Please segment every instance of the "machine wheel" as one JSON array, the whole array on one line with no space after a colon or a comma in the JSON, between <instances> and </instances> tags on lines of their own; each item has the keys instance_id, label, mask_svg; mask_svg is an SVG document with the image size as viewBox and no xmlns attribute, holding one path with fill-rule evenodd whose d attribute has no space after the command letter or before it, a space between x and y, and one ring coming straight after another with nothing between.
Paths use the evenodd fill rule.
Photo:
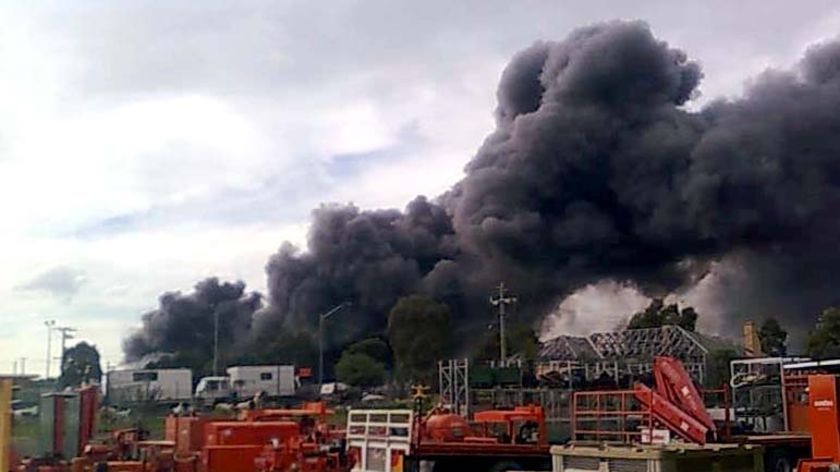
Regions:
<instances>
[{"instance_id":1,"label":"machine wheel","mask_svg":"<svg viewBox=\"0 0 840 472\"><path fill-rule=\"evenodd\" d=\"M768 472L793 472L793 468L791 464L791 461L784 451L776 451L769 454L767 463L765 465L765 470Z\"/></svg>"},{"instance_id":2,"label":"machine wheel","mask_svg":"<svg viewBox=\"0 0 840 472\"><path fill-rule=\"evenodd\" d=\"M487 472L497 472L514 471L518 471L523 470L521 466L518 463L510 461L506 461L504 462L500 462L493 465Z\"/></svg>"}]
</instances>

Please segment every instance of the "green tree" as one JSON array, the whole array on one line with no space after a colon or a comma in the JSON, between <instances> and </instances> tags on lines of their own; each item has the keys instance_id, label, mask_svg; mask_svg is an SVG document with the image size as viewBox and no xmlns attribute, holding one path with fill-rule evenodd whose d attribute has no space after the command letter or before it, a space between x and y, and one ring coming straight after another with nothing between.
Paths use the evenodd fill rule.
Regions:
<instances>
[{"instance_id":1,"label":"green tree","mask_svg":"<svg viewBox=\"0 0 840 472\"><path fill-rule=\"evenodd\" d=\"M385 366L371 357L363 353L345 351L335 366L335 370L338 380L351 386L364 387L370 387L382 385L385 380Z\"/></svg>"},{"instance_id":2,"label":"green tree","mask_svg":"<svg viewBox=\"0 0 840 472\"><path fill-rule=\"evenodd\" d=\"M698 319L698 315L693 307L687 307L681 310L679 318L676 323L678 325L684 329L693 333L696 329L696 324Z\"/></svg>"},{"instance_id":3,"label":"green tree","mask_svg":"<svg viewBox=\"0 0 840 472\"><path fill-rule=\"evenodd\" d=\"M391 347L393 351L397 376L404 381L415 381L432 382L437 361L445 357L447 351L450 313L448 307L427 297L413 295L399 299L390 312L387 331Z\"/></svg>"},{"instance_id":4,"label":"green tree","mask_svg":"<svg viewBox=\"0 0 840 472\"><path fill-rule=\"evenodd\" d=\"M345 353L356 354L363 354L380 363L386 367L392 364L392 356L390 348L385 341L377 337L371 337L350 345L345 351Z\"/></svg>"},{"instance_id":5,"label":"green tree","mask_svg":"<svg viewBox=\"0 0 840 472\"><path fill-rule=\"evenodd\" d=\"M518 354L526 361L532 361L536 360L539 348L539 342L538 337L535 331L530 325L523 323L512 323L506 331L508 355ZM499 337L498 329L486 333L482 340L478 345L478 348L474 351L473 358L479 360L498 360L500 354Z\"/></svg>"},{"instance_id":6,"label":"green tree","mask_svg":"<svg viewBox=\"0 0 840 472\"><path fill-rule=\"evenodd\" d=\"M832 307L823 311L819 317L816 328L810 333L807 342L807 351L808 355L816 359L831 358L840 356L840 308Z\"/></svg>"},{"instance_id":7,"label":"green tree","mask_svg":"<svg viewBox=\"0 0 840 472\"><path fill-rule=\"evenodd\" d=\"M100 362L100 355L95 346L85 342L81 342L76 345L65 350L62 361L63 368L59 380L59 384L61 388L70 387L76 387L84 384L97 383L101 383L102 372Z\"/></svg>"},{"instance_id":8,"label":"green tree","mask_svg":"<svg viewBox=\"0 0 840 472\"><path fill-rule=\"evenodd\" d=\"M729 383L730 379L730 361L738 357L737 353L734 349L728 348L724 348L711 351L708 356L706 379L706 386L713 388L717 388Z\"/></svg>"},{"instance_id":9,"label":"green tree","mask_svg":"<svg viewBox=\"0 0 840 472\"><path fill-rule=\"evenodd\" d=\"M695 331L698 315L693 307L687 307L680 310L677 304L673 304L665 305L663 299L653 299L646 309L633 315L628 324L628 329L635 329L658 328L667 325L676 325L688 331Z\"/></svg>"},{"instance_id":10,"label":"green tree","mask_svg":"<svg viewBox=\"0 0 840 472\"><path fill-rule=\"evenodd\" d=\"M759 330L758 335L762 352L767 355L777 357L787 355L787 346L786 346L788 335L787 331L782 328L778 321L774 318L770 316L762 325Z\"/></svg>"}]
</instances>

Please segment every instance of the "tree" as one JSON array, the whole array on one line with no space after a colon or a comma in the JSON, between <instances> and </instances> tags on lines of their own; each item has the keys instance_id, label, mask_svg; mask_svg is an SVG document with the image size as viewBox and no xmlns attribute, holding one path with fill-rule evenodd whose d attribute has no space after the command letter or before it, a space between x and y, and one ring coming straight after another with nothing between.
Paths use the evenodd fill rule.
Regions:
<instances>
[{"instance_id":1,"label":"tree","mask_svg":"<svg viewBox=\"0 0 840 472\"><path fill-rule=\"evenodd\" d=\"M530 325L522 323L512 323L506 331L507 346L510 354L519 354L524 361L532 361L536 360L539 348L539 341L535 331ZM500 354L499 335L497 329L486 334L474 353L473 358L480 360L498 360Z\"/></svg>"},{"instance_id":2,"label":"tree","mask_svg":"<svg viewBox=\"0 0 840 472\"><path fill-rule=\"evenodd\" d=\"M394 355L397 375L401 380L431 382L434 378L436 362L446 355L448 344L449 321L450 315L448 307L426 297L414 295L399 299L390 312L388 323L388 336Z\"/></svg>"},{"instance_id":3,"label":"tree","mask_svg":"<svg viewBox=\"0 0 840 472\"><path fill-rule=\"evenodd\" d=\"M692 306L680 310L677 304L673 304L665 305L663 299L653 299L647 308L643 311L635 313L631 318L627 327L629 329L635 329L658 328L667 325L675 325L692 332L695 331L698 315Z\"/></svg>"},{"instance_id":4,"label":"tree","mask_svg":"<svg viewBox=\"0 0 840 472\"><path fill-rule=\"evenodd\" d=\"M809 356L817 359L837 357L840 356L840 308L832 307L823 311L818 320L817 326L809 335L807 343L807 352Z\"/></svg>"},{"instance_id":5,"label":"tree","mask_svg":"<svg viewBox=\"0 0 840 472\"><path fill-rule=\"evenodd\" d=\"M687 307L681 310L679 318L676 324L688 331L693 332L696 330L696 324L698 319L698 315L693 307Z\"/></svg>"},{"instance_id":6,"label":"tree","mask_svg":"<svg viewBox=\"0 0 840 472\"><path fill-rule=\"evenodd\" d=\"M392 356L390 348L385 341L377 337L371 337L358 342L349 346L345 351L345 353L356 354L363 354L386 367L392 364Z\"/></svg>"},{"instance_id":7,"label":"tree","mask_svg":"<svg viewBox=\"0 0 840 472\"><path fill-rule=\"evenodd\" d=\"M101 383L102 372L100 362L100 355L95 346L85 342L81 342L76 345L64 351L62 363L63 368L59 380L59 384L61 388L70 387L77 387L83 384L96 383Z\"/></svg>"},{"instance_id":8,"label":"tree","mask_svg":"<svg viewBox=\"0 0 840 472\"><path fill-rule=\"evenodd\" d=\"M711 388L717 388L723 385L727 385L730 380L730 361L738 357L737 353L734 349L728 348L712 350L709 354L709 359L707 363L706 385Z\"/></svg>"},{"instance_id":9,"label":"tree","mask_svg":"<svg viewBox=\"0 0 840 472\"><path fill-rule=\"evenodd\" d=\"M351 386L364 387L370 387L382 385L385 379L385 369L384 365L366 354L358 352L349 352L349 350L344 352L335 366L336 375L338 380Z\"/></svg>"},{"instance_id":10,"label":"tree","mask_svg":"<svg viewBox=\"0 0 840 472\"><path fill-rule=\"evenodd\" d=\"M787 331L782 328L778 321L774 318L770 316L762 325L759 330L758 335L762 352L767 355L777 357L785 356L787 352L786 344L788 336Z\"/></svg>"}]
</instances>

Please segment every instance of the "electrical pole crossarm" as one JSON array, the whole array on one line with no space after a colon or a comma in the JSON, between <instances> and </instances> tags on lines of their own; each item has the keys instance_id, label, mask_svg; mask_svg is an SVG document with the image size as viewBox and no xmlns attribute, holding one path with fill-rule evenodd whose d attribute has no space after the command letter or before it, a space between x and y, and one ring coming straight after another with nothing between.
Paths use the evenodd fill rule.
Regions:
<instances>
[{"instance_id":1,"label":"electrical pole crossarm","mask_svg":"<svg viewBox=\"0 0 840 472\"><path fill-rule=\"evenodd\" d=\"M517 298L514 296L507 295L507 288L503 282L499 282L501 283L497 286L498 294L490 297L490 301L491 305L498 307L499 311L500 347L500 366L504 365L504 364L507 359L507 344L505 326L506 306L511 305L517 302Z\"/></svg>"}]
</instances>

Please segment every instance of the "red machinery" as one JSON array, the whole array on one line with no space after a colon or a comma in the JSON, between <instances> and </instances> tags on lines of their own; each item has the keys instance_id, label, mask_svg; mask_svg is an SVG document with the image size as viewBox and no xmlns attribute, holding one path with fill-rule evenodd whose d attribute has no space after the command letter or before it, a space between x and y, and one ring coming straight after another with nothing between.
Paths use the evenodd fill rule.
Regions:
<instances>
[{"instance_id":1,"label":"red machinery","mask_svg":"<svg viewBox=\"0 0 840 472\"><path fill-rule=\"evenodd\" d=\"M121 472L285 472L291 470L303 472L348 472L354 463L344 454L343 432L337 433L326 426L328 412L322 403L305 404L302 409L250 410L242 412L238 418L213 418L197 416L171 416L166 419L166 439L162 441L150 441L139 428L114 431L104 442L91 443L96 411L95 396L83 391L81 403L80 434L83 447L78 456L68 460L50 458L50 461L27 460L20 463L16 470L23 472L92 472L102 470Z\"/></svg>"},{"instance_id":2,"label":"red machinery","mask_svg":"<svg viewBox=\"0 0 840 472\"><path fill-rule=\"evenodd\" d=\"M686 441L698 444L705 444L708 437L716 432L716 425L706 410L700 393L679 361L669 357L658 357L654 359L653 372L656 383L654 389L637 382L631 391L607 391L575 392L574 397L574 415L575 439L612 440L623 442L644 442L653 440L657 427L665 428Z\"/></svg>"},{"instance_id":3,"label":"red machinery","mask_svg":"<svg viewBox=\"0 0 840 472\"><path fill-rule=\"evenodd\" d=\"M327 410L322 403L310 403L299 409L255 410L244 411L237 420L208 419L199 417L167 417L167 439L174 444L176 472L272 472L293 469L304 472L341 472L349 470L353 463L345 456L341 435L329 429L326 424Z\"/></svg>"},{"instance_id":4,"label":"red machinery","mask_svg":"<svg viewBox=\"0 0 840 472\"><path fill-rule=\"evenodd\" d=\"M475 413L473 422L468 422L461 417L437 408L424 418L416 412L411 444L407 456L410 461L430 460L435 462L435 471L458 470L518 470L524 467L528 470L549 470L550 459L544 412L542 406L517 406L510 410L492 410Z\"/></svg>"},{"instance_id":5,"label":"red machinery","mask_svg":"<svg viewBox=\"0 0 840 472\"><path fill-rule=\"evenodd\" d=\"M636 398L650 410L654 418L684 439L699 444L705 444L708 433L717 430L714 422L706 410L702 399L691 378L679 361L669 357L657 357L654 361L653 370L656 381L656 387L655 391L638 382L635 386Z\"/></svg>"}]
</instances>

